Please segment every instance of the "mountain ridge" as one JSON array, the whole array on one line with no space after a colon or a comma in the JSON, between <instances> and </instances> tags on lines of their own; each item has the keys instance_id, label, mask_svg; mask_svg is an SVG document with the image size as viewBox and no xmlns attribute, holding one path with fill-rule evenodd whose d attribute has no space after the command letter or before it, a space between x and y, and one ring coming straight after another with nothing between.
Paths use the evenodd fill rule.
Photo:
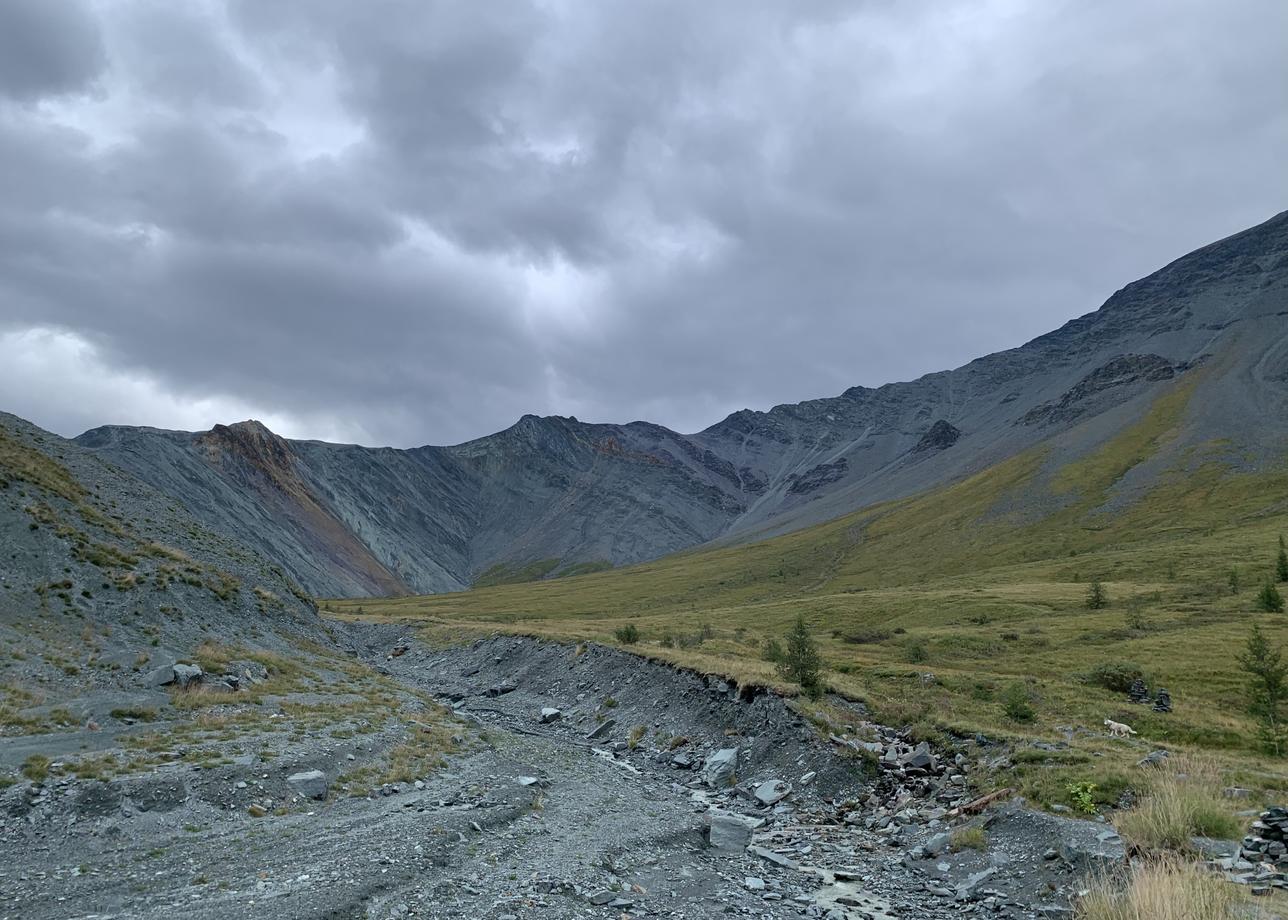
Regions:
<instances>
[{"instance_id":1,"label":"mountain ridge","mask_svg":"<svg viewBox=\"0 0 1288 920\"><path fill-rule=\"evenodd\" d=\"M1045 441L1061 459L1083 455L1140 412L1159 388L1219 359L1193 402L1190 430L1158 463L1159 470L1198 443L1224 437L1255 458L1282 447L1288 357L1288 211L1254 227L1201 248L1116 291L1102 307L1015 348L983 356L955 369L760 411L741 409L697 433L682 434L651 422L587 423L572 417L526 415L497 433L447 447L375 448L282 439L254 420L197 433L117 426L92 429L75 440L184 503L205 524L255 546L315 593L333 595L428 593L469 587L483 572L558 574L578 568L639 562L708 542L736 542L781 533L960 478Z\"/></svg>"}]
</instances>

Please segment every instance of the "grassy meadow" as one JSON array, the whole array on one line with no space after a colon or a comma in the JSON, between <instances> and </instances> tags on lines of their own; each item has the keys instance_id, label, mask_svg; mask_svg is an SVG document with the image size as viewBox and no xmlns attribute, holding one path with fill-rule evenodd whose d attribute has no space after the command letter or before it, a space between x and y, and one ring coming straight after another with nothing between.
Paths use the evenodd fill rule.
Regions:
<instances>
[{"instance_id":1,"label":"grassy meadow","mask_svg":"<svg viewBox=\"0 0 1288 920\"><path fill-rule=\"evenodd\" d=\"M1275 645L1288 644L1288 615L1256 611L1257 589L1273 576L1279 535L1288 531L1288 467L1234 472L1222 443L1190 453L1182 468L1126 501L1117 488L1132 469L1156 456L1182 422L1189 387L1178 385L1136 423L1087 457L1060 464L1042 447L933 492L864 509L826 524L752 545L692 551L620 570L435 596L323 601L330 616L404 622L430 641L444 642L497 631L612 644L625 623L639 630L633 650L689 667L790 690L763 655L767 639L780 639L801 614L821 647L831 688L868 704L879 719L929 737L984 735L1010 744L1013 764L989 780L996 786L1016 786L1042 805L1069 804L1068 784L1092 781L1097 805L1115 804L1123 790L1139 786L1138 758L1158 746L1209 758L1225 783L1254 789L1254 802L1279 798L1288 787L1288 761L1264 755L1247 709L1246 678L1236 662L1256 621ZM1104 686L1136 669L1171 694L1175 711L1165 715L1128 703L1125 693ZM1129 723L1140 734L1129 740L1110 740L1101 725L1105 717ZM1087 609L1091 582L1102 582L1109 602L1103 609Z\"/></svg>"}]
</instances>

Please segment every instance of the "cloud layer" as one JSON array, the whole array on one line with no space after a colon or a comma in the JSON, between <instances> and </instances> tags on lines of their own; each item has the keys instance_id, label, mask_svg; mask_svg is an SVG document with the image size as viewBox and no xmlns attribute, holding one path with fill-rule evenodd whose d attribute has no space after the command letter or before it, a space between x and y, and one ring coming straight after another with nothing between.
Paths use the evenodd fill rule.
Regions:
<instances>
[{"instance_id":1,"label":"cloud layer","mask_svg":"<svg viewBox=\"0 0 1288 920\"><path fill-rule=\"evenodd\" d=\"M526 411L623 421L641 417L693 431L744 405L760 408L934 371L1025 340L1095 307L1119 286L1198 246L1288 208L1288 57L1282 54L1288 7L1277 0L1018 3L569 2L474 4L406 0L208 0L190 3L12 0L0 6L0 405L66 434L106 421L198 428L252 414L290 434L399 445L454 442L500 429Z\"/></svg>"}]
</instances>

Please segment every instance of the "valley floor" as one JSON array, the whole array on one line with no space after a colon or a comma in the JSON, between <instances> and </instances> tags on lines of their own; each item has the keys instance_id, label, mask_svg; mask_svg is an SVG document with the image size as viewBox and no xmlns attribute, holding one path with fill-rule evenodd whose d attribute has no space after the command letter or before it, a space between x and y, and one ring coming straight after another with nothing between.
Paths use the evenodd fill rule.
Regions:
<instances>
[{"instance_id":1,"label":"valley floor","mask_svg":"<svg viewBox=\"0 0 1288 920\"><path fill-rule=\"evenodd\" d=\"M234 696L195 716L217 730L197 738L159 721L146 727L154 749L163 739L177 749L153 751L157 762L90 779L87 764L138 755L139 747L105 733L97 751L68 752L57 733L0 737L0 764L25 759L41 744L67 765L0 792L0 917L28 920L185 916L193 918L600 917L715 917L945 918L977 912L1011 917L1063 916L1078 873L1122 859L1122 844L1109 826L1003 807L956 824L987 829L969 846L949 839L947 810L971 799L969 766L924 756L838 700L847 735L829 742L778 695L750 690L610 649L500 637L445 649L424 647L392 627L353 628L359 654L384 672L381 689L412 737L360 714L349 733L342 718L304 723L291 717L317 693L299 689L251 703ZM408 743L446 730L456 735L440 768L423 758L398 771ZM739 751L733 786L703 782L705 756L727 748ZM326 801L301 798L285 778L316 768L331 786ZM265 708L270 721L295 721L284 737L236 727L262 724ZM888 753L884 766L855 742L870 737ZM204 762L191 763L190 746L200 743ZM775 804L776 780L792 790ZM439 712L429 696L453 707Z\"/></svg>"}]
</instances>

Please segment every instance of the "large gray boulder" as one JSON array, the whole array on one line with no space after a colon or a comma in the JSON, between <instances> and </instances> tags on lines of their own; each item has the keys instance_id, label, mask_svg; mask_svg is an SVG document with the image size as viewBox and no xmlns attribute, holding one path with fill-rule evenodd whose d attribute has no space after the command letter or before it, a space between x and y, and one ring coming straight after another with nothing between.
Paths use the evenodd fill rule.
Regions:
<instances>
[{"instance_id":1,"label":"large gray boulder","mask_svg":"<svg viewBox=\"0 0 1288 920\"><path fill-rule=\"evenodd\" d=\"M150 688L159 688L173 683L175 679L174 668L176 663L172 660L162 664L146 673L143 677L143 684Z\"/></svg>"},{"instance_id":2,"label":"large gray boulder","mask_svg":"<svg viewBox=\"0 0 1288 920\"><path fill-rule=\"evenodd\" d=\"M708 814L706 832L707 843L712 848L721 852L732 854L742 853L751 842L754 823L751 819L735 813L712 809Z\"/></svg>"},{"instance_id":3,"label":"large gray boulder","mask_svg":"<svg viewBox=\"0 0 1288 920\"><path fill-rule=\"evenodd\" d=\"M293 774L287 778L287 784L298 794L303 797L320 800L326 797L328 790L328 784L325 774L319 770L312 770Z\"/></svg>"},{"instance_id":4,"label":"large gray boulder","mask_svg":"<svg viewBox=\"0 0 1288 920\"><path fill-rule=\"evenodd\" d=\"M704 761L702 768L702 780L709 786L716 788L724 788L733 785L738 764L738 748L728 748L716 751L709 755Z\"/></svg>"},{"instance_id":5,"label":"large gray boulder","mask_svg":"<svg viewBox=\"0 0 1288 920\"><path fill-rule=\"evenodd\" d=\"M202 680L203 676L203 671L199 666L187 664L175 664L173 667L173 673L174 683L181 687L187 687Z\"/></svg>"}]
</instances>

